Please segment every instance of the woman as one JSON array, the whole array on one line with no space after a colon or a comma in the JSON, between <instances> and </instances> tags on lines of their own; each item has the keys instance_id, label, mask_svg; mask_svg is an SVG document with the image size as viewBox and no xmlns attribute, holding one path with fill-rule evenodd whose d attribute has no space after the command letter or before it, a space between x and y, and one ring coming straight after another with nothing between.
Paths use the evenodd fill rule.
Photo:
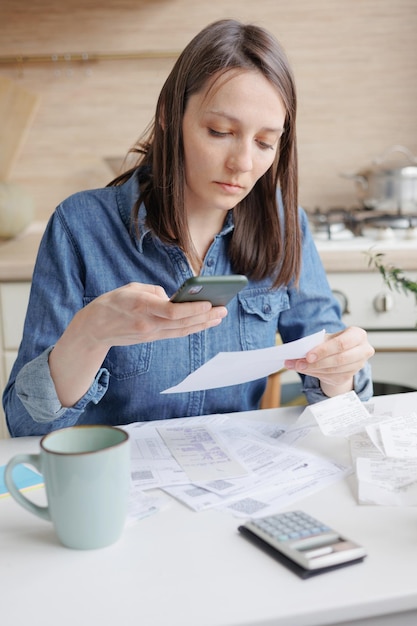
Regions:
<instances>
[{"instance_id":1,"label":"woman","mask_svg":"<svg viewBox=\"0 0 417 626\"><path fill-rule=\"evenodd\" d=\"M256 409L265 388L265 380L219 389L170 395L159 394L221 351L246 350L274 345L277 330L285 343L325 328L326 340L303 359L286 362L286 367L300 372L309 403L354 389L362 399L370 398L372 387L367 360L374 353L363 330L344 327L309 232L305 213L297 207L296 96L292 73L280 45L265 29L224 19L203 29L183 51L162 89L151 129L133 150L138 153L137 166L102 189L77 193L60 205L50 219L39 250L21 347L4 395L4 405L11 436L38 435L60 427L88 423L122 424L137 421ZM209 302L173 304L169 299L184 280L194 274L222 275L237 273L248 275L249 285L225 307L212 307Z\"/></svg>"}]
</instances>

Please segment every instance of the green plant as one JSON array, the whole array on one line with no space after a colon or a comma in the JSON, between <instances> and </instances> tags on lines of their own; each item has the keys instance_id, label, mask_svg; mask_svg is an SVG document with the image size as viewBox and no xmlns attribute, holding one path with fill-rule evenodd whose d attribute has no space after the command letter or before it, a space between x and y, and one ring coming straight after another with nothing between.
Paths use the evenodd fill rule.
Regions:
<instances>
[{"instance_id":1,"label":"green plant","mask_svg":"<svg viewBox=\"0 0 417 626\"><path fill-rule=\"evenodd\" d=\"M410 293L414 295L417 305L417 282L407 277L403 270L392 264L384 264L383 259L385 255L384 253L375 253L369 250L366 254L369 256L368 267L374 268L379 271L385 283L391 290L395 290L406 294Z\"/></svg>"}]
</instances>

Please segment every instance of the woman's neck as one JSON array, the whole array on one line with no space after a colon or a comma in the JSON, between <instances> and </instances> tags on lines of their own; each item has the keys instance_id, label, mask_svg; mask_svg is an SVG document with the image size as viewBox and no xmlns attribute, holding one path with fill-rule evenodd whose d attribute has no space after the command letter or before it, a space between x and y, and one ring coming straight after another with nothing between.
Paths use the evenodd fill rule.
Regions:
<instances>
[{"instance_id":1,"label":"woman's neck","mask_svg":"<svg viewBox=\"0 0 417 626\"><path fill-rule=\"evenodd\" d=\"M192 215L188 217L188 224L190 236L197 257L201 260L201 264L216 235L220 232L223 226L225 217L223 213L220 212L208 217L207 214L201 216L199 215Z\"/></svg>"}]
</instances>

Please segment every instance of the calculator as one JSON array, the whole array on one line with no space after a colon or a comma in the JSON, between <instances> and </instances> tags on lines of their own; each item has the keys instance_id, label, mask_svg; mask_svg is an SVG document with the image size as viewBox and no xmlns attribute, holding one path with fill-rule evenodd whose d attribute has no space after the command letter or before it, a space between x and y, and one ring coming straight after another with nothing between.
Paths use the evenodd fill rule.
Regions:
<instances>
[{"instance_id":1,"label":"calculator","mask_svg":"<svg viewBox=\"0 0 417 626\"><path fill-rule=\"evenodd\" d=\"M242 534L270 552L279 560L304 578L310 573L318 573L353 563L362 561L366 555L365 549L360 545L348 539L322 522L302 511L292 511L272 515L257 519L250 520L237 528Z\"/></svg>"}]
</instances>

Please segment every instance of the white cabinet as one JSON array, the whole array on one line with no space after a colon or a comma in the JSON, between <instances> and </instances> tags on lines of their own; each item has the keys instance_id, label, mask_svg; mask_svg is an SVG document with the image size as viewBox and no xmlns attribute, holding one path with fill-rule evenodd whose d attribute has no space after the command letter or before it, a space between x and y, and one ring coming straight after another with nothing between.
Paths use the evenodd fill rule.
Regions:
<instances>
[{"instance_id":1,"label":"white cabinet","mask_svg":"<svg viewBox=\"0 0 417 626\"><path fill-rule=\"evenodd\" d=\"M17 351L23 334L23 328L29 296L30 290L30 282L4 282L0 284L0 326L1 334L0 339L1 343L0 348L1 352L0 357L0 369L1 389L3 390L7 382L12 367L17 355ZM8 436L2 408L0 409L0 439Z\"/></svg>"}]
</instances>

